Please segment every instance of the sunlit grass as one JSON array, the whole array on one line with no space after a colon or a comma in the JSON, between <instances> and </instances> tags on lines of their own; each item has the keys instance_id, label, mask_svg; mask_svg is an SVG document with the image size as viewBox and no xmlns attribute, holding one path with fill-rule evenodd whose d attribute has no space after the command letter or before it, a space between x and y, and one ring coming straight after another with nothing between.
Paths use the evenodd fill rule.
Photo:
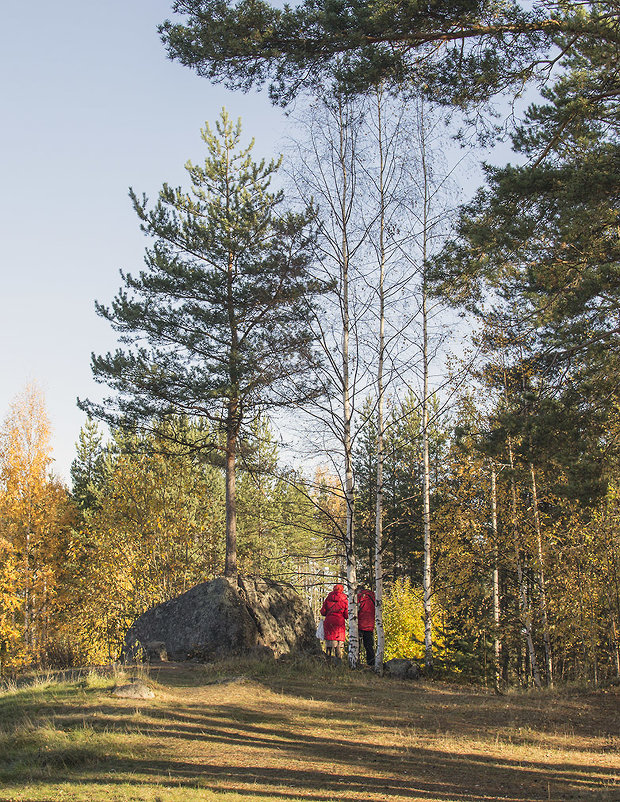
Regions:
<instances>
[{"instance_id":1,"label":"sunlit grass","mask_svg":"<svg viewBox=\"0 0 620 802\"><path fill-rule=\"evenodd\" d=\"M617 721L619 694L515 693L500 697L486 691L436 682L403 683L310 658L283 660L232 660L206 666L170 664L146 669L113 669L27 677L0 690L0 801L99 800L166 802L260 800L270 802L307 799L313 802L377 802L385 800L464 802L501 799L610 802L620 798L620 744ZM111 696L114 686L135 679L145 681L155 690L155 699L133 700Z\"/></svg>"}]
</instances>

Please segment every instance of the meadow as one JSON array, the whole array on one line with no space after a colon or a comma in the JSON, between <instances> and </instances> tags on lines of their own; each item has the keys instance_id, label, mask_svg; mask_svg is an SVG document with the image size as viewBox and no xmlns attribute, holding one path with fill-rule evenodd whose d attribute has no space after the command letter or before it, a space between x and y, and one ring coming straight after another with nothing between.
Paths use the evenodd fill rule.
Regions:
<instances>
[{"instance_id":1,"label":"meadow","mask_svg":"<svg viewBox=\"0 0 620 802\"><path fill-rule=\"evenodd\" d=\"M338 802L421 801L464 802L507 800L514 802L585 800L620 800L620 688L611 686L594 692L581 688L511 692L501 697L486 689L437 680L404 682L315 660L293 659L286 661L230 661L211 665L167 663L142 669L107 668L28 676L4 686L0 694L0 802L38 802L83 800L125 802L236 802L240 800ZM133 679L143 680L155 693L154 699L134 700L113 697L113 687Z\"/></svg>"}]
</instances>

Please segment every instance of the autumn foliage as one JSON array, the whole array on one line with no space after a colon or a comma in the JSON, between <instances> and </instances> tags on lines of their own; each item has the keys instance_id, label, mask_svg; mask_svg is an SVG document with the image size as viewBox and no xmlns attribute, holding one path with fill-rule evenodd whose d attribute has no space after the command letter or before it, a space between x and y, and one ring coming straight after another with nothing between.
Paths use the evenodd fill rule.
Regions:
<instances>
[{"instance_id":1,"label":"autumn foliage","mask_svg":"<svg viewBox=\"0 0 620 802\"><path fill-rule=\"evenodd\" d=\"M0 508L0 667L3 673L24 666L106 662L117 659L125 630L141 612L223 572L225 525L224 481L222 467L183 452L162 454L155 438L120 431L106 443L94 422L87 421L78 440L71 494L52 474L50 429L41 392L29 386L12 404L2 429ZM496 453L497 528L492 527L491 458L478 448L480 419L467 402L459 410L460 434L437 430L434 439L433 509L435 590L433 599L436 670L493 684L496 672L501 684L531 684L533 653L540 681L545 682L545 648L550 649L554 679L603 681L620 673L618 639L620 540L618 493L610 463L607 493L589 507L558 492L566 478L541 468L537 470L538 518L533 515L530 467L516 447L512 472ZM266 420L261 420L244 446L245 468L239 480L239 562L241 570L292 582L316 610L344 563L344 501L336 479L323 467L310 479L278 469L278 449ZM420 424L418 412L406 404L395 412L398 423L388 449L385 564L387 583L384 610L387 657L424 658L424 628L420 571ZM372 582L372 563L363 559L364 527L359 529L362 580ZM360 462L358 498L363 523L365 475ZM493 620L493 570L498 573L498 621ZM528 652L523 621L530 627L533 652ZM370 459L361 448L359 459Z\"/></svg>"},{"instance_id":2,"label":"autumn foliage","mask_svg":"<svg viewBox=\"0 0 620 802\"><path fill-rule=\"evenodd\" d=\"M50 430L41 392L31 384L14 401L1 431L0 462L0 659L5 667L36 659L44 659L48 648L62 629L65 583L65 556L75 519L75 510L68 492L49 472L52 460Z\"/></svg>"}]
</instances>

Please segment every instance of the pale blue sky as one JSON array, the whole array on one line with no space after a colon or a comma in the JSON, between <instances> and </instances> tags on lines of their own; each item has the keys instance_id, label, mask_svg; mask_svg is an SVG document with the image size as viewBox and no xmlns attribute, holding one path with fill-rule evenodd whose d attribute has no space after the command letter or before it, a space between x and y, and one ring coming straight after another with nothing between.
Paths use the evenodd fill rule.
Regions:
<instances>
[{"instance_id":1,"label":"pale blue sky","mask_svg":"<svg viewBox=\"0 0 620 802\"><path fill-rule=\"evenodd\" d=\"M94 298L108 303L120 287L119 267L134 272L140 269L145 241L127 197L128 186L153 197L163 181L184 182L183 165L188 158L199 161L204 151L198 130L206 120L214 121L223 105L243 119L245 132L256 137L256 150L263 156L279 151L287 120L263 95L231 94L167 59L155 26L171 14L169 0L61 0L35 0L4 5L0 38L0 73L2 77L0 141L0 270L3 284L0 305L0 421L5 418L11 401L29 381L36 381L44 392L52 425L56 474L68 480L74 445L85 416L75 407L76 396L98 398L102 391L91 379L90 353L110 350L116 341L109 325L94 314Z\"/></svg>"},{"instance_id":2,"label":"pale blue sky","mask_svg":"<svg viewBox=\"0 0 620 802\"><path fill-rule=\"evenodd\" d=\"M199 162L205 150L199 132L205 121L215 121L223 104L233 116L242 116L246 135L256 137L256 154L272 157L283 149L290 126L282 112L272 107L265 94L233 94L194 75L190 70L168 60L155 28L170 14L171 0L63 0L59 3L34 0L23 4L4 4L0 37L0 60L2 120L0 127L0 267L2 286L0 305L0 422L5 418L11 401L30 381L36 381L44 392L53 431L55 472L67 482L75 444L85 416L76 407L76 396L99 399L104 391L91 380L90 352L103 353L115 347L115 336L108 323L95 315L94 298L108 304L120 287L119 269L138 272L146 243L126 194L129 186L153 197L163 182L186 183L183 165L189 159ZM472 171L465 192L470 193L480 181L480 173Z\"/></svg>"}]
</instances>

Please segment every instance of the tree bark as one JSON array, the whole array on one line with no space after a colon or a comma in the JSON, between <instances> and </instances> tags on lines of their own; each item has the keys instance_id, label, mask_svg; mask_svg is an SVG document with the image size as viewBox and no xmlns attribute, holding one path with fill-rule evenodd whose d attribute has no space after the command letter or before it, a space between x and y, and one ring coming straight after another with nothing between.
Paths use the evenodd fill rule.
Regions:
<instances>
[{"instance_id":1,"label":"tree bark","mask_svg":"<svg viewBox=\"0 0 620 802\"><path fill-rule=\"evenodd\" d=\"M614 658L616 673L616 678L620 678L620 645L618 635L618 631L616 621L613 615L611 620L612 628L612 636L614 647Z\"/></svg>"},{"instance_id":2,"label":"tree bark","mask_svg":"<svg viewBox=\"0 0 620 802\"><path fill-rule=\"evenodd\" d=\"M234 253L230 250L227 261L227 308L230 339L230 349L228 371L232 392L227 404L226 431L226 467L225 471L226 493L226 539L225 574L236 586L237 578L236 490L236 452L239 428L238 363L238 332L233 293L235 277L235 266ZM229 209L230 199L227 193L227 210Z\"/></svg>"},{"instance_id":3,"label":"tree bark","mask_svg":"<svg viewBox=\"0 0 620 802\"><path fill-rule=\"evenodd\" d=\"M494 687L497 694L501 691L500 659L500 609L499 576L497 501L496 472L494 463L491 467L491 518L493 542L493 566L492 591L493 595L494 647L493 651L494 657Z\"/></svg>"},{"instance_id":4,"label":"tree bark","mask_svg":"<svg viewBox=\"0 0 620 802\"><path fill-rule=\"evenodd\" d=\"M347 203L349 190L344 133L343 101L339 98L339 154L342 173L342 187L340 199L340 212L343 223L341 243L342 266L341 264L342 308L343 331L342 336L342 391L343 413L343 445L345 465L345 480L346 520L345 547L349 618L349 666L356 669L359 659L359 644L356 591L357 583L355 549L355 510L352 431L352 411L350 393L349 355L350 332L349 287L349 253L347 225L343 222L347 220Z\"/></svg>"},{"instance_id":5,"label":"tree bark","mask_svg":"<svg viewBox=\"0 0 620 802\"><path fill-rule=\"evenodd\" d=\"M377 634L377 648L375 656L375 670L382 675L385 649L385 636L383 622L383 573L382 562L383 540L383 489L384 437L384 389L383 380L385 345L385 293L384 289L385 271L385 203L384 164L381 91L377 89L377 100L379 161L379 198L380 204L379 237L379 322L377 384L377 445L376 496L375 551L375 619Z\"/></svg>"},{"instance_id":6,"label":"tree bark","mask_svg":"<svg viewBox=\"0 0 620 802\"><path fill-rule=\"evenodd\" d=\"M538 580L540 596L540 606L543 628L543 638L545 654L545 663L547 683L548 687L553 687L553 664L548 617L544 563L542 544L542 535L538 505L536 476L533 463L530 462L530 472L534 521L537 540L538 570Z\"/></svg>"},{"instance_id":7,"label":"tree bark","mask_svg":"<svg viewBox=\"0 0 620 802\"><path fill-rule=\"evenodd\" d=\"M511 513L513 532L513 539L516 563L520 613L527 645L530 668L534 683L537 688L542 688L538 670L533 640L531 614L529 601L525 579L521 562L520 549L520 539L518 534L517 515L517 498L514 474L514 462L511 438L508 436L508 446L509 462L511 473Z\"/></svg>"},{"instance_id":8,"label":"tree bark","mask_svg":"<svg viewBox=\"0 0 620 802\"><path fill-rule=\"evenodd\" d=\"M430 200L424 122L424 105L421 101L420 112L420 135L423 179L424 185L423 212L422 315L422 330L423 342L422 346L423 368L422 431L423 463L423 522L424 542L423 597L425 640L425 669L432 672L433 664L432 600L432 564L430 514L430 470L428 430L429 424L429 370L427 297L428 219Z\"/></svg>"},{"instance_id":9,"label":"tree bark","mask_svg":"<svg viewBox=\"0 0 620 802\"><path fill-rule=\"evenodd\" d=\"M236 449L237 437L231 426L227 432L226 453L226 470L225 474L226 486L226 551L224 575L236 584L237 578L237 547L236 524Z\"/></svg>"}]
</instances>

